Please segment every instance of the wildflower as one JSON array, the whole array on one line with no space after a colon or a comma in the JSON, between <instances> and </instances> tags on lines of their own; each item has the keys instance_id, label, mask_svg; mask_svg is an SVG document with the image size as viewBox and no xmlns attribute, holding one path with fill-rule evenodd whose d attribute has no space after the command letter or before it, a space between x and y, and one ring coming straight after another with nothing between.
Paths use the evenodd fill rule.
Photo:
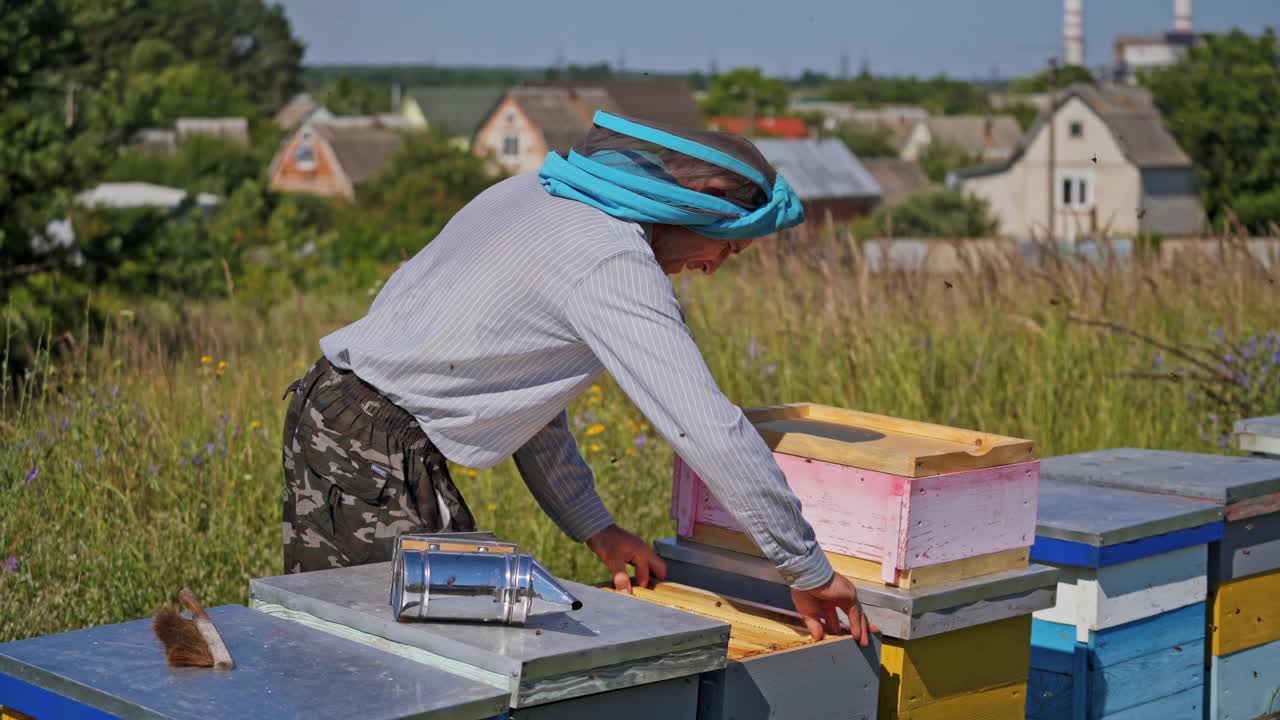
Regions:
<instances>
[{"instance_id":1,"label":"wildflower","mask_svg":"<svg viewBox=\"0 0 1280 720\"><path fill-rule=\"evenodd\" d=\"M250 429L256 430L262 427L262 421L254 420L250 422Z\"/></svg>"},{"instance_id":2,"label":"wildflower","mask_svg":"<svg viewBox=\"0 0 1280 720\"><path fill-rule=\"evenodd\" d=\"M224 370L220 368L217 369L216 368L214 373L215 377L220 377L224 374Z\"/></svg>"},{"instance_id":3,"label":"wildflower","mask_svg":"<svg viewBox=\"0 0 1280 720\"><path fill-rule=\"evenodd\" d=\"M24 481L24 485L28 484L34 480L38 476L39 472L38 466L33 465L31 469L25 477Z\"/></svg>"},{"instance_id":4,"label":"wildflower","mask_svg":"<svg viewBox=\"0 0 1280 720\"><path fill-rule=\"evenodd\" d=\"M181 457L179 461L179 465L185 467L187 463L187 461L185 457Z\"/></svg>"},{"instance_id":5,"label":"wildflower","mask_svg":"<svg viewBox=\"0 0 1280 720\"><path fill-rule=\"evenodd\" d=\"M605 430L604 425L597 423L589 427L586 432L588 436L596 435L604 432Z\"/></svg>"},{"instance_id":6,"label":"wildflower","mask_svg":"<svg viewBox=\"0 0 1280 720\"><path fill-rule=\"evenodd\" d=\"M64 431L70 428L70 423L69 418L63 416L59 422L59 429Z\"/></svg>"},{"instance_id":7,"label":"wildflower","mask_svg":"<svg viewBox=\"0 0 1280 720\"><path fill-rule=\"evenodd\" d=\"M231 434L231 439L233 440L237 438L239 434L240 430L240 425L237 423L234 427Z\"/></svg>"},{"instance_id":8,"label":"wildflower","mask_svg":"<svg viewBox=\"0 0 1280 720\"><path fill-rule=\"evenodd\" d=\"M585 427L585 424L580 416L575 415L574 424L576 428L581 429Z\"/></svg>"},{"instance_id":9,"label":"wildflower","mask_svg":"<svg viewBox=\"0 0 1280 720\"><path fill-rule=\"evenodd\" d=\"M643 433L636 436L635 441L635 445L638 449L644 447L647 442L647 434Z\"/></svg>"},{"instance_id":10,"label":"wildflower","mask_svg":"<svg viewBox=\"0 0 1280 720\"><path fill-rule=\"evenodd\" d=\"M583 416L586 420L586 421L594 423L596 421L596 417L591 411L586 411Z\"/></svg>"},{"instance_id":11,"label":"wildflower","mask_svg":"<svg viewBox=\"0 0 1280 720\"><path fill-rule=\"evenodd\" d=\"M587 403L589 406L592 405L599 404L602 400L601 396L594 395L588 398Z\"/></svg>"},{"instance_id":12,"label":"wildflower","mask_svg":"<svg viewBox=\"0 0 1280 720\"><path fill-rule=\"evenodd\" d=\"M192 461L194 465L199 466L203 465L204 461L204 457L198 453L193 456Z\"/></svg>"},{"instance_id":13,"label":"wildflower","mask_svg":"<svg viewBox=\"0 0 1280 720\"><path fill-rule=\"evenodd\" d=\"M764 368L763 372L766 377L775 373L777 369L777 366L774 362Z\"/></svg>"},{"instance_id":14,"label":"wildflower","mask_svg":"<svg viewBox=\"0 0 1280 720\"><path fill-rule=\"evenodd\" d=\"M228 361L222 360L217 363L216 370L225 370L229 365Z\"/></svg>"},{"instance_id":15,"label":"wildflower","mask_svg":"<svg viewBox=\"0 0 1280 720\"><path fill-rule=\"evenodd\" d=\"M102 450L98 447L94 447L96 463L98 464L102 464L103 455Z\"/></svg>"},{"instance_id":16,"label":"wildflower","mask_svg":"<svg viewBox=\"0 0 1280 720\"><path fill-rule=\"evenodd\" d=\"M468 476L473 478L478 476L478 471L470 468L464 468L463 473Z\"/></svg>"},{"instance_id":17,"label":"wildflower","mask_svg":"<svg viewBox=\"0 0 1280 720\"><path fill-rule=\"evenodd\" d=\"M491 511L495 511L497 509L497 505L494 503L488 503L487 505L487 509Z\"/></svg>"},{"instance_id":18,"label":"wildflower","mask_svg":"<svg viewBox=\"0 0 1280 720\"><path fill-rule=\"evenodd\" d=\"M754 359L757 355L757 343L756 339L752 338L749 345L749 353L750 357Z\"/></svg>"},{"instance_id":19,"label":"wildflower","mask_svg":"<svg viewBox=\"0 0 1280 720\"><path fill-rule=\"evenodd\" d=\"M10 573L17 573L19 569L19 562L16 556L10 555L4 562L2 566L3 570Z\"/></svg>"},{"instance_id":20,"label":"wildflower","mask_svg":"<svg viewBox=\"0 0 1280 720\"><path fill-rule=\"evenodd\" d=\"M200 359L201 364L207 364L211 362L213 358L207 355L203 355Z\"/></svg>"},{"instance_id":21,"label":"wildflower","mask_svg":"<svg viewBox=\"0 0 1280 720\"><path fill-rule=\"evenodd\" d=\"M630 456L637 456L638 454L634 448L626 448L624 453Z\"/></svg>"},{"instance_id":22,"label":"wildflower","mask_svg":"<svg viewBox=\"0 0 1280 720\"><path fill-rule=\"evenodd\" d=\"M589 452L598 452L602 450L602 448L599 444L595 443L591 443L588 448Z\"/></svg>"},{"instance_id":23,"label":"wildflower","mask_svg":"<svg viewBox=\"0 0 1280 720\"><path fill-rule=\"evenodd\" d=\"M118 385L112 387L111 395L112 399L117 399L119 395L120 389Z\"/></svg>"},{"instance_id":24,"label":"wildflower","mask_svg":"<svg viewBox=\"0 0 1280 720\"><path fill-rule=\"evenodd\" d=\"M215 444L211 442L207 442L205 445L206 454L210 456L214 455L215 448Z\"/></svg>"},{"instance_id":25,"label":"wildflower","mask_svg":"<svg viewBox=\"0 0 1280 720\"><path fill-rule=\"evenodd\" d=\"M1163 362L1162 353L1157 352L1153 359L1153 368L1157 370L1161 368Z\"/></svg>"},{"instance_id":26,"label":"wildflower","mask_svg":"<svg viewBox=\"0 0 1280 720\"><path fill-rule=\"evenodd\" d=\"M596 384L590 385L590 392L597 394L602 393L602 389L600 385Z\"/></svg>"}]
</instances>

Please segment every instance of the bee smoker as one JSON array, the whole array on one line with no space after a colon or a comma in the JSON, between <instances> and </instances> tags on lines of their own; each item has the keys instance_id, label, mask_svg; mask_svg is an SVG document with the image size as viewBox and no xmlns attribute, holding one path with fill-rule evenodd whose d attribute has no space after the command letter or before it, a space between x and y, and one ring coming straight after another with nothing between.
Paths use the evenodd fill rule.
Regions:
<instances>
[{"instance_id":1,"label":"bee smoker","mask_svg":"<svg viewBox=\"0 0 1280 720\"><path fill-rule=\"evenodd\" d=\"M578 609L583 605L528 553L519 552L517 544L460 535L452 537L445 535L403 535L398 537L393 559L390 602L396 621L451 620L523 625L531 614Z\"/></svg>"}]
</instances>

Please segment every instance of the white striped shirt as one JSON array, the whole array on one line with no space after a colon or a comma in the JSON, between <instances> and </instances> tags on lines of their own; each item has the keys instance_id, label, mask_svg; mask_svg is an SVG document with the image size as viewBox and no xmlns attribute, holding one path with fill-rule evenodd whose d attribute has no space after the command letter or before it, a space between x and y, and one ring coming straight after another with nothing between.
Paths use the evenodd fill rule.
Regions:
<instances>
[{"instance_id":1,"label":"white striped shirt","mask_svg":"<svg viewBox=\"0 0 1280 720\"><path fill-rule=\"evenodd\" d=\"M549 195L531 172L490 187L455 215L440 234L389 278L365 317L321 339L321 351L335 366L350 370L416 417L427 435L450 461L474 468L490 468L512 454L523 479L540 506L569 537L580 542L613 523L569 429L565 408L605 369L793 586L804 590L825 584L832 571L768 447L740 411L719 389L689 331L673 287L656 260L643 225L622 221L586 204Z\"/></svg>"}]
</instances>

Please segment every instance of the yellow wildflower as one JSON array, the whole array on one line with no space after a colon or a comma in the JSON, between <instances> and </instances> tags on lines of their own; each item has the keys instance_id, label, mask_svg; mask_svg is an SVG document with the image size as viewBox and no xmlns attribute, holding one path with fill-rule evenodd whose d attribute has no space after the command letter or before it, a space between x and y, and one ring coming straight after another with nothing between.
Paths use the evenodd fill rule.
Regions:
<instances>
[{"instance_id":1,"label":"yellow wildflower","mask_svg":"<svg viewBox=\"0 0 1280 720\"><path fill-rule=\"evenodd\" d=\"M203 355L200 359L201 364L207 364L212 361L212 357L207 355Z\"/></svg>"},{"instance_id":2,"label":"yellow wildflower","mask_svg":"<svg viewBox=\"0 0 1280 720\"><path fill-rule=\"evenodd\" d=\"M648 431L650 427L649 424L645 423L641 423L639 429L641 432Z\"/></svg>"},{"instance_id":3,"label":"yellow wildflower","mask_svg":"<svg viewBox=\"0 0 1280 720\"><path fill-rule=\"evenodd\" d=\"M588 406L593 405L600 403L602 399L601 396L592 396L588 398L587 403Z\"/></svg>"},{"instance_id":4,"label":"yellow wildflower","mask_svg":"<svg viewBox=\"0 0 1280 720\"><path fill-rule=\"evenodd\" d=\"M602 389L600 385L596 384L592 384L589 390L593 393L599 394L602 393Z\"/></svg>"},{"instance_id":5,"label":"yellow wildflower","mask_svg":"<svg viewBox=\"0 0 1280 720\"><path fill-rule=\"evenodd\" d=\"M473 478L478 476L478 471L470 468L464 468L463 472L468 476Z\"/></svg>"},{"instance_id":6,"label":"yellow wildflower","mask_svg":"<svg viewBox=\"0 0 1280 720\"><path fill-rule=\"evenodd\" d=\"M587 435L590 436L596 435L604 432L605 428L603 424L597 423L587 428Z\"/></svg>"},{"instance_id":7,"label":"yellow wildflower","mask_svg":"<svg viewBox=\"0 0 1280 720\"><path fill-rule=\"evenodd\" d=\"M258 420L254 420L250 422L250 429L256 430L262 427L262 422Z\"/></svg>"},{"instance_id":8,"label":"yellow wildflower","mask_svg":"<svg viewBox=\"0 0 1280 720\"><path fill-rule=\"evenodd\" d=\"M598 452L602 450L602 448L599 444L591 443L588 448L589 452Z\"/></svg>"},{"instance_id":9,"label":"yellow wildflower","mask_svg":"<svg viewBox=\"0 0 1280 720\"><path fill-rule=\"evenodd\" d=\"M214 373L216 377L220 377L224 374L224 370L220 368L217 368Z\"/></svg>"},{"instance_id":10,"label":"yellow wildflower","mask_svg":"<svg viewBox=\"0 0 1280 720\"><path fill-rule=\"evenodd\" d=\"M229 366L228 362L224 360L217 362L217 370L223 370Z\"/></svg>"},{"instance_id":11,"label":"yellow wildflower","mask_svg":"<svg viewBox=\"0 0 1280 720\"><path fill-rule=\"evenodd\" d=\"M625 449L625 453L626 455L635 456L638 454L635 450L635 449L629 447Z\"/></svg>"},{"instance_id":12,"label":"yellow wildflower","mask_svg":"<svg viewBox=\"0 0 1280 720\"><path fill-rule=\"evenodd\" d=\"M497 509L497 505L494 503L488 503L487 505L487 509L491 511L493 511Z\"/></svg>"}]
</instances>

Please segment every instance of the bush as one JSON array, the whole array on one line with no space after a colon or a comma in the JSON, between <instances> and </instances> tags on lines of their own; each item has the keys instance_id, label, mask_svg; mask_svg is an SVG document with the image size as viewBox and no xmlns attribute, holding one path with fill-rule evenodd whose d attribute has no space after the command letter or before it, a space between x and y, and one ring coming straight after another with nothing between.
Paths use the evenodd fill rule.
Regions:
<instances>
[{"instance_id":1,"label":"bush","mask_svg":"<svg viewBox=\"0 0 1280 720\"><path fill-rule=\"evenodd\" d=\"M987 200L955 190L934 190L914 195L898 206L880 206L860 229L863 235L928 238L959 238L988 237L996 233L997 221L992 217Z\"/></svg>"},{"instance_id":2,"label":"bush","mask_svg":"<svg viewBox=\"0 0 1280 720\"><path fill-rule=\"evenodd\" d=\"M920 166L930 180L936 183L945 182L947 174L952 171L981 164L983 159L979 154L971 153L960 147L938 142L933 142L926 146L921 152L918 159Z\"/></svg>"}]
</instances>

